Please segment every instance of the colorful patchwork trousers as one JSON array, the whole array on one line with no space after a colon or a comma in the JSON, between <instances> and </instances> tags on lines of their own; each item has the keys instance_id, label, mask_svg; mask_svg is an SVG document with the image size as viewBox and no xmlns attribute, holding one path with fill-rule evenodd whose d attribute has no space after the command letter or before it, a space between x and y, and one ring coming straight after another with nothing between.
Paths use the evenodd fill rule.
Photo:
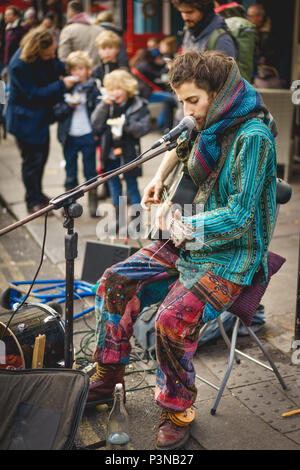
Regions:
<instances>
[{"instance_id":1,"label":"colorful patchwork trousers","mask_svg":"<svg viewBox=\"0 0 300 470\"><path fill-rule=\"evenodd\" d=\"M155 398L158 405L170 411L182 411L191 406L196 399L195 372L192 360L197 348L200 329L204 323L215 318L228 308L240 293L242 287L219 277L208 271L190 290L186 288L180 281L175 265L178 258L178 253L171 243L165 244L158 241L140 250L125 261L117 264L106 270L101 279L97 290L95 303L96 317L96 346L93 359L101 363L118 364L128 364L131 350L130 338L133 334L133 326L140 312L146 307L161 302L156 315L156 357L158 364Z\"/></svg>"}]
</instances>

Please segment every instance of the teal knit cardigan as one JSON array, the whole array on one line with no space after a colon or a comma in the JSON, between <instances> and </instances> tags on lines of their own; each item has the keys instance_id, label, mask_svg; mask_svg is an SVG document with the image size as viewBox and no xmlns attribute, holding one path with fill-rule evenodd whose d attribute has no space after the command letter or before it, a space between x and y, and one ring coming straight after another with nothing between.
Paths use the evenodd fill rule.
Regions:
<instances>
[{"instance_id":1,"label":"teal knit cardigan","mask_svg":"<svg viewBox=\"0 0 300 470\"><path fill-rule=\"evenodd\" d=\"M262 267L263 280L267 279L268 270L267 263L267 253L274 225L276 206L276 180L277 172L275 139L269 127L260 119L253 118L241 126L234 140L214 188L209 197L203 211L192 217L183 217L183 221L192 224L196 230L195 235L203 235L203 246L194 250L182 249L176 266L180 274L180 280L189 289L209 270L225 279L241 285L250 285L255 273Z\"/></svg>"}]
</instances>

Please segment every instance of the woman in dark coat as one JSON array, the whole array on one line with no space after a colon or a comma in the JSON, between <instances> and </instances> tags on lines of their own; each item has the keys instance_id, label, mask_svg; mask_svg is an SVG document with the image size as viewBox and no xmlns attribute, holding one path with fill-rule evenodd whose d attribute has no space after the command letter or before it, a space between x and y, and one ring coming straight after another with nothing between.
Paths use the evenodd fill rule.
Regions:
<instances>
[{"instance_id":1,"label":"woman in dark coat","mask_svg":"<svg viewBox=\"0 0 300 470\"><path fill-rule=\"evenodd\" d=\"M6 115L7 130L16 138L22 159L22 176L26 191L26 203L29 214L36 212L48 204L48 199L42 192L42 178L49 151L49 128L52 121L52 110L54 105L63 98L64 93L75 84L69 77L60 78L64 73L64 65L56 57L56 45L53 34L43 28L36 28L28 33L22 40L20 49L15 53L9 65L10 87L10 93Z\"/></svg>"}]
</instances>

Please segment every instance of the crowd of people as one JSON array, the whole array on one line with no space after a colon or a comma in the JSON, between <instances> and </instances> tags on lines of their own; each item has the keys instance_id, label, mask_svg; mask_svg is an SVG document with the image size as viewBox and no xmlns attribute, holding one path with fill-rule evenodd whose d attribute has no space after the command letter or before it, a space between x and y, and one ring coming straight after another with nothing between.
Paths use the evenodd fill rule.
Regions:
<instances>
[{"instance_id":1,"label":"crowd of people","mask_svg":"<svg viewBox=\"0 0 300 470\"><path fill-rule=\"evenodd\" d=\"M277 70L276 53L271 34L270 21L262 5L252 5L247 12L242 6L235 2L204 0L198 2L187 0L172 0L173 5L180 11L185 26L182 44L179 49L176 37L170 36L159 41L154 37L149 39L145 48L139 50L129 60L124 43L122 30L115 23L112 12L106 11L99 14L95 21L91 21L80 0L68 2L66 26L59 30L54 12L48 11L40 20L34 8L30 8L23 14L13 5L6 8L2 22L1 49L1 77L5 81L9 98L6 109L1 108L1 118L9 132L14 135L22 158L22 175L26 193L27 212L33 213L41 209L50 199L42 190L42 178L49 151L49 127L53 122L58 121L58 138L62 145L66 171L65 189L69 190L78 184L77 166L78 152L83 152L84 176L87 180L94 177L100 172L108 171L127 161L136 157L140 138L148 132L151 124L148 103L162 102L162 110L157 120L157 126L164 133L171 129L184 113L168 83L170 65L177 55L191 48L201 51L208 49L219 50L236 59L245 78L259 86L282 86ZM117 178L101 188L102 196L90 191L89 198L90 216L96 216L97 197L106 197L109 191L115 206L122 190L121 181ZM255 26L255 45L253 33L243 45L226 24L227 18L241 18ZM137 170L126 176L127 188L133 203L140 203L140 198L136 178L141 172ZM137 105L139 95L139 109L143 110L142 127L139 112L131 113ZM247 51L242 65L241 54L242 46ZM116 117L121 122L116 139ZM113 81L114 89L105 86ZM212 38L216 30L223 32Z\"/></svg>"},{"instance_id":2,"label":"crowd of people","mask_svg":"<svg viewBox=\"0 0 300 470\"><path fill-rule=\"evenodd\" d=\"M91 22L80 1L72 1L67 6L67 25L59 32L51 22L52 14L48 13L38 26L35 20L25 25L25 21L36 18L31 10L25 13L23 22L19 13L15 7L8 7L5 13L6 28L2 74L9 89L8 102L5 111L6 130L14 136L22 158L22 177L26 193L25 197L28 213L33 214L49 204L49 196L43 193L42 184L43 175L49 152L50 124L57 122L57 135L65 161L65 190L70 190L78 185L77 164L79 153L82 153L84 177L87 181L97 176L99 171L109 171L135 158L139 150L139 139L150 130L150 116L146 100L138 96L138 82L129 71L128 57L119 28L114 25L111 14ZM127 189L132 204L139 204L141 200L136 178L138 174L137 170L126 175ZM123 188L118 177L109 182L110 194L116 207ZM98 195L96 190L88 192L90 216L96 216ZM101 170L97 169L97 148L101 153ZM110 125L113 119L123 119L122 126ZM16 34L10 35L13 28ZM97 119L92 118L95 111Z\"/></svg>"}]
</instances>

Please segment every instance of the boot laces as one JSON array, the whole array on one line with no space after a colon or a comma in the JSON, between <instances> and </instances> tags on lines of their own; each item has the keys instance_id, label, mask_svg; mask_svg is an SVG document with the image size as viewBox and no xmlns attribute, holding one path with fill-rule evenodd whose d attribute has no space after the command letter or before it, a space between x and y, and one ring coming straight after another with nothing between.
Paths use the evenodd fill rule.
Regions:
<instances>
[{"instance_id":1,"label":"boot laces","mask_svg":"<svg viewBox=\"0 0 300 470\"><path fill-rule=\"evenodd\" d=\"M90 377L90 383L92 383L96 382L100 380L104 377L108 370L108 367L104 365L101 365L97 364L97 368L95 373Z\"/></svg>"},{"instance_id":2,"label":"boot laces","mask_svg":"<svg viewBox=\"0 0 300 470\"><path fill-rule=\"evenodd\" d=\"M170 419L169 412L167 410L163 409L161 414L160 421L160 426L167 422L172 423L172 420Z\"/></svg>"}]
</instances>

